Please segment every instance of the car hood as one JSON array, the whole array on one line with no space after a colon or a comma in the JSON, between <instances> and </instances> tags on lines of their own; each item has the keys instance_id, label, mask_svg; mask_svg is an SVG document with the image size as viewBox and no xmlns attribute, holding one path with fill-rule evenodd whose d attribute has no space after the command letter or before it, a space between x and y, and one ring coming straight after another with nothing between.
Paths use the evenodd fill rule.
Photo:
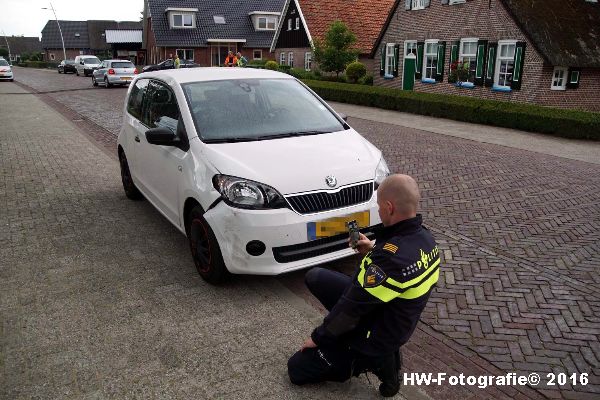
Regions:
<instances>
[{"instance_id":1,"label":"car hood","mask_svg":"<svg viewBox=\"0 0 600 400\"><path fill-rule=\"evenodd\" d=\"M326 183L325 178L331 175L335 176L338 187L358 182L362 182L374 179L376 168L382 153L354 130L350 129L345 131L325 134L249 142L214 144L206 144L204 157L222 174L245 178L272 186L284 195L315 190L332 190Z\"/></svg>"}]
</instances>

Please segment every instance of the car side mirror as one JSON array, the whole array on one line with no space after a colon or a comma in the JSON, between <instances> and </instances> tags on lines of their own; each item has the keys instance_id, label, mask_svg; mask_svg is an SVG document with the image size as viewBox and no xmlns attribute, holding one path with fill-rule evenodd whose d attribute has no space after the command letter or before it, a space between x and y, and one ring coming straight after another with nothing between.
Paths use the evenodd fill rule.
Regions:
<instances>
[{"instance_id":1,"label":"car side mirror","mask_svg":"<svg viewBox=\"0 0 600 400\"><path fill-rule=\"evenodd\" d=\"M179 146L179 142L180 140L174 132L167 128L163 127L149 129L145 134L148 143L157 145L172 146Z\"/></svg>"},{"instance_id":2,"label":"car side mirror","mask_svg":"<svg viewBox=\"0 0 600 400\"><path fill-rule=\"evenodd\" d=\"M338 113L339 117L343 120L347 122L348 116L346 114L342 113Z\"/></svg>"}]
</instances>

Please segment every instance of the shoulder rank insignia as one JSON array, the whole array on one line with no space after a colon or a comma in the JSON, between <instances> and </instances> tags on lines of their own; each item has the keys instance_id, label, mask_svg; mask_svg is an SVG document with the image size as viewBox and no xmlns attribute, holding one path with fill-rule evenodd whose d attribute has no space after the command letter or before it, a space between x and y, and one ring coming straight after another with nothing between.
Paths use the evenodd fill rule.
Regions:
<instances>
[{"instance_id":1,"label":"shoulder rank insignia","mask_svg":"<svg viewBox=\"0 0 600 400\"><path fill-rule=\"evenodd\" d=\"M389 243L385 243L384 247L383 245L383 250L386 250L394 254L397 252L398 248L396 245Z\"/></svg>"},{"instance_id":2,"label":"shoulder rank insignia","mask_svg":"<svg viewBox=\"0 0 600 400\"><path fill-rule=\"evenodd\" d=\"M371 264L367 269L365 274L364 283L363 287L368 288L376 287L382 283L387 277L385 273L375 264Z\"/></svg>"}]
</instances>

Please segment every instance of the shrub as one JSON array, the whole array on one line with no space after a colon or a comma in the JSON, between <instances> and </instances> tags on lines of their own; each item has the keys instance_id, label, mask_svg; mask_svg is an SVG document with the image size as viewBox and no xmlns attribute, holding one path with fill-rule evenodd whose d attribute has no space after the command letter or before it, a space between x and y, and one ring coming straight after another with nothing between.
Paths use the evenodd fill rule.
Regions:
<instances>
[{"instance_id":1,"label":"shrub","mask_svg":"<svg viewBox=\"0 0 600 400\"><path fill-rule=\"evenodd\" d=\"M308 80L317 80L318 78L311 71L307 71L303 69L299 68L292 68L287 72L291 75L299 79Z\"/></svg>"},{"instance_id":2,"label":"shrub","mask_svg":"<svg viewBox=\"0 0 600 400\"><path fill-rule=\"evenodd\" d=\"M304 82L326 100L336 101L451 119L468 122L549 134L569 138L600 140L600 113L553 108L521 103L513 103L481 99L470 97L423 93L387 88L308 80Z\"/></svg>"},{"instance_id":3,"label":"shrub","mask_svg":"<svg viewBox=\"0 0 600 400\"><path fill-rule=\"evenodd\" d=\"M279 65L278 71L285 73L289 73L289 72L291 69L292 68L288 65Z\"/></svg>"},{"instance_id":4,"label":"shrub","mask_svg":"<svg viewBox=\"0 0 600 400\"><path fill-rule=\"evenodd\" d=\"M346 68L346 75L350 83L357 83L362 77L366 75L367 71L365 65L357 61L356 61L349 64Z\"/></svg>"},{"instance_id":5,"label":"shrub","mask_svg":"<svg viewBox=\"0 0 600 400\"><path fill-rule=\"evenodd\" d=\"M373 84L374 78L372 74L367 74L359 80L359 84L372 86Z\"/></svg>"},{"instance_id":6,"label":"shrub","mask_svg":"<svg viewBox=\"0 0 600 400\"><path fill-rule=\"evenodd\" d=\"M277 71L279 69L279 65L274 61L270 60L265 63L265 68L271 70Z\"/></svg>"}]
</instances>

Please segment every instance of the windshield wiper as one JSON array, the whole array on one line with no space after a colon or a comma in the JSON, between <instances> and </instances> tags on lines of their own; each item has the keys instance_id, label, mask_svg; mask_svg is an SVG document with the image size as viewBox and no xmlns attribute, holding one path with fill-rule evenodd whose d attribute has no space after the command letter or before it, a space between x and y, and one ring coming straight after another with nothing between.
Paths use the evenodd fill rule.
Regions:
<instances>
[{"instance_id":1,"label":"windshield wiper","mask_svg":"<svg viewBox=\"0 0 600 400\"><path fill-rule=\"evenodd\" d=\"M232 137L228 138L221 138L207 139L203 141L208 144L217 143L231 143L242 142L255 141L258 139L255 137Z\"/></svg>"},{"instance_id":2,"label":"windshield wiper","mask_svg":"<svg viewBox=\"0 0 600 400\"><path fill-rule=\"evenodd\" d=\"M316 131L304 131L284 133L278 134L257 136L256 139L259 140L264 140L284 138L302 136L313 135L329 133L331 132L327 131L320 131L314 130Z\"/></svg>"}]
</instances>

